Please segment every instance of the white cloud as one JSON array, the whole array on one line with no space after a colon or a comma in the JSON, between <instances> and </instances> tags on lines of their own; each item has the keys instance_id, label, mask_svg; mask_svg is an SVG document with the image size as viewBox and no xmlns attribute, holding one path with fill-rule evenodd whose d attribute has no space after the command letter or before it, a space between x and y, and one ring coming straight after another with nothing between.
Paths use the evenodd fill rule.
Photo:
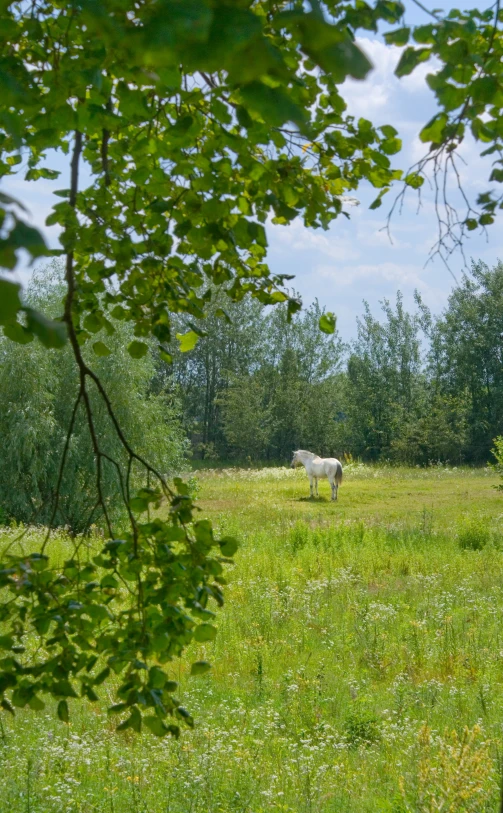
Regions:
<instances>
[{"instance_id":1,"label":"white cloud","mask_svg":"<svg viewBox=\"0 0 503 813\"><path fill-rule=\"evenodd\" d=\"M270 233L281 249L283 254L295 251L318 253L338 260L347 261L360 258L360 253L353 237L344 233L340 234L340 229L336 227L330 233L306 228L300 219L297 219L287 227L274 228Z\"/></svg>"},{"instance_id":2,"label":"white cloud","mask_svg":"<svg viewBox=\"0 0 503 813\"><path fill-rule=\"evenodd\" d=\"M342 87L344 97L348 103L349 112L354 115L373 119L377 112L388 110L387 119L395 121L400 114L405 98L409 97L407 101L416 105L417 121L422 121L420 108L424 105L434 107L433 96L425 81L427 74L438 71L439 65L437 59L422 64L409 76L399 79L393 74L404 49L393 45L389 46L379 40L366 37L358 37L357 42L375 67L364 81L347 80Z\"/></svg>"},{"instance_id":3,"label":"white cloud","mask_svg":"<svg viewBox=\"0 0 503 813\"><path fill-rule=\"evenodd\" d=\"M420 266L402 264L387 261L375 263L365 263L339 266L333 265L321 265L316 268L316 272L325 279L334 281L341 285L349 286L365 280L376 286L381 281L391 282L416 287L424 287L424 281L421 276L421 270Z\"/></svg>"},{"instance_id":4,"label":"white cloud","mask_svg":"<svg viewBox=\"0 0 503 813\"><path fill-rule=\"evenodd\" d=\"M3 179L2 186L3 190L24 205L28 211L23 213L24 219L42 231L48 242L55 246L57 242L57 236L61 231L61 227L57 226L47 227L45 221L51 211L52 205L61 200L53 196L54 189L61 188L62 184L41 179L35 182L26 181L18 176L9 176Z\"/></svg>"}]
</instances>

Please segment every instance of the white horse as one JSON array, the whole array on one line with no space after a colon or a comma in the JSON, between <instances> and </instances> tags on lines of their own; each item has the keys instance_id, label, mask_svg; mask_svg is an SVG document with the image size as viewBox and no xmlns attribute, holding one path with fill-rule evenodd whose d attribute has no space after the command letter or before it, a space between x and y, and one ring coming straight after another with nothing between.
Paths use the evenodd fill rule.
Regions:
<instances>
[{"instance_id":1,"label":"white horse","mask_svg":"<svg viewBox=\"0 0 503 813\"><path fill-rule=\"evenodd\" d=\"M295 468L301 465L305 467L310 483L310 497L319 496L318 491L318 479L323 478L327 478L330 484L332 493L332 500L337 500L337 496L338 488L342 481L343 472L341 462L334 458L327 458L323 459L311 452L303 450L298 450L293 453L291 468ZM313 493L313 484L315 493Z\"/></svg>"}]
</instances>

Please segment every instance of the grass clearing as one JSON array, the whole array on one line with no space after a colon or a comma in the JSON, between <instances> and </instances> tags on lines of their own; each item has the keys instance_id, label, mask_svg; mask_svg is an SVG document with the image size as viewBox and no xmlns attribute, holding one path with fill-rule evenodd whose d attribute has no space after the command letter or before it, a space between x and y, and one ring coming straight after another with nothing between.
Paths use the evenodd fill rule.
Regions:
<instances>
[{"instance_id":1,"label":"grass clearing","mask_svg":"<svg viewBox=\"0 0 503 813\"><path fill-rule=\"evenodd\" d=\"M330 503L328 483L320 483L320 500L310 500L306 474L285 469L204 471L196 474L202 511L221 529L242 539L226 592L227 605L219 615L219 635L214 643L194 646L186 659L207 658L215 665L210 677L187 679L185 661L174 664L175 679L181 679L181 701L196 715L196 728L177 741L115 734L114 724L99 706L71 707L71 726L60 723L53 713L20 712L14 720L2 714L0 734L0 811L40 813L130 813L210 813L281 811L285 813L417 813L497 810L500 762L503 743L503 499L492 487L497 480L489 470L377 468L348 465L337 503ZM52 544L64 555L65 537L59 535Z\"/></svg>"}]
</instances>

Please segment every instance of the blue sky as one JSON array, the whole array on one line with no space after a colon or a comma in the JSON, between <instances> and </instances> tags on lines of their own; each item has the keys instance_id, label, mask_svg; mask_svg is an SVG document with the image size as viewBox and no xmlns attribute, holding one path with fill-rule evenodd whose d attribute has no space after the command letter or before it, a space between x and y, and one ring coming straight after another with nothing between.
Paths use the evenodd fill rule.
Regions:
<instances>
[{"instance_id":1,"label":"blue sky","mask_svg":"<svg viewBox=\"0 0 503 813\"><path fill-rule=\"evenodd\" d=\"M392 244L383 228L394 197L393 190L385 197L381 208L371 211L367 208L376 196L376 191L368 185L361 187L357 194L361 204L350 209L351 221L339 217L327 232L308 230L299 221L286 228L276 227L270 230L270 263L274 271L295 274L295 286L307 303L316 297L337 315L339 329L344 339L353 338L356 332L356 315L362 313L362 299L368 299L374 312L379 311L379 299L394 299L397 289L402 291L406 305L412 308L414 290L418 289L427 305L436 313L442 310L453 287L463 272L463 258L458 254L452 255L448 270L438 257L428 264L429 252L436 239L437 222L433 211L433 195L423 186L423 206L418 213L416 193L409 193L401 215L396 213L391 222ZM421 66L410 76L398 81L393 73L400 54L399 48L386 46L380 38L362 37L358 42L374 64L374 70L364 83L350 82L344 87L351 114L371 119L376 126L391 122L398 130L403 141L403 151L394 158L394 166L405 169L424 155L425 147L418 139L418 132L436 111L435 99L425 82L425 75L432 70L431 64ZM478 156L482 148L469 139L462 149L465 164L461 166L463 186L473 202L479 193L489 187L490 164ZM503 257L503 242L500 225L497 221L485 234L473 233L464 246L466 260L481 259L490 265ZM427 16L408 0L406 22L426 23ZM474 7L472 3L438 3L445 9Z\"/></svg>"},{"instance_id":2,"label":"blue sky","mask_svg":"<svg viewBox=\"0 0 503 813\"><path fill-rule=\"evenodd\" d=\"M423 205L418 214L415 193L409 194L401 214L396 213L391 223L392 243L383 229L394 191L387 195L381 208L371 212L367 206L377 196L374 188L362 186L356 195L361 203L348 209L352 219L338 218L328 231L306 229L299 220L287 227L269 227L270 250L269 261L273 272L295 274L294 285L307 304L315 298L337 315L339 330L346 341L356 334L356 316L362 312L362 299L367 299L375 312L384 297L393 299L398 289L402 291L406 305L412 306L414 289L419 289L427 305L436 313L445 306L450 291L462 272L462 259L458 254L451 257L450 272L438 258L427 264L429 251L436 239L436 225L431 194L426 189L423 196ZM403 142L403 152L394 158L394 166L406 169L424 153L424 146L419 142L418 132L435 112L434 97L425 82L425 75L433 68L424 64L410 77L398 81L393 74L401 49L385 45L382 39L369 37L359 38L359 42L375 66L366 82L348 82L344 89L350 113L370 119L377 125L391 123L398 129ZM31 211L34 223L41 227L51 245L57 246L57 230L43 225L54 201L53 190L67 186L67 159L52 156L47 165L63 171L58 181L24 182L21 177L9 179L2 187L26 203ZM466 164L462 167L463 185L472 201L486 187L490 171L488 163L479 158L479 150L473 142L467 142L462 153ZM489 228L487 236L476 234L465 243L466 258L482 259L490 265L503 256L503 240L497 223ZM426 23L427 16L411 2L406 0L407 11L406 20L410 23ZM472 3L456 3L456 7L472 7ZM454 7L455 3L443 3L444 10ZM24 271L19 277L25 282L28 275Z\"/></svg>"}]
</instances>

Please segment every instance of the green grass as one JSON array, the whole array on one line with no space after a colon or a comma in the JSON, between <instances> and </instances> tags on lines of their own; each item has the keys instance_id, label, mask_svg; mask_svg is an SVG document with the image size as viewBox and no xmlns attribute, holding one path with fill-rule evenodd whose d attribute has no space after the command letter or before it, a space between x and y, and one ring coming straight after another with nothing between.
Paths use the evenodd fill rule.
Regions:
<instances>
[{"instance_id":1,"label":"green grass","mask_svg":"<svg viewBox=\"0 0 503 813\"><path fill-rule=\"evenodd\" d=\"M198 475L201 506L221 531L237 534L243 542L231 572L216 643L194 647L186 662L202 657L214 662L212 675L188 680L185 661L175 664L174 676L182 682L181 700L196 716L196 730L184 733L180 741L159 741L150 735L118 735L101 707L73 706L70 727L58 722L53 713L19 712L14 720L3 714L0 741L0 812L214 813L277 811L284 813L413 813L497 811L503 733L503 497L492 488L497 479L487 470L372 468L349 465L337 504L330 503L328 483L320 484L321 499L311 502L305 474L283 470L202 472ZM58 549L65 548L64 536L53 542Z\"/></svg>"}]
</instances>

